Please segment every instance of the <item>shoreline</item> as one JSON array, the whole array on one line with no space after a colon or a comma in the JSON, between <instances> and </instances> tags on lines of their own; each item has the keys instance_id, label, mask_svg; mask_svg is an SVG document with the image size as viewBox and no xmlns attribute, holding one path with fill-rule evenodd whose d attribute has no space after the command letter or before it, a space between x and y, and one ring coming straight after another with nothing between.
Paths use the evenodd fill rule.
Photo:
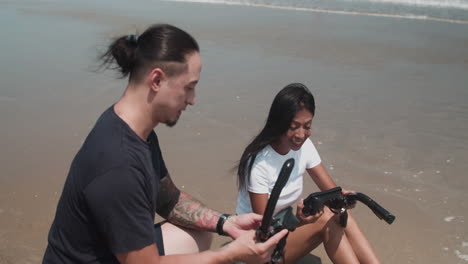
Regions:
<instances>
[{"instance_id":1,"label":"shoreline","mask_svg":"<svg viewBox=\"0 0 468 264\"><path fill-rule=\"evenodd\" d=\"M368 16L375 17L379 17L394 18L416 20L422 20L442 22L461 24L468 24L468 20L453 19L445 18L440 18L432 16L411 14L405 15L378 13L369 12L347 11L329 9L313 8L299 7L295 7L280 5L260 4L241 2L232 1L228 2L224 1L208 0L162 0L169 2L175 2L198 3L203 4L224 5L256 7L275 9L310 12L346 15Z\"/></svg>"}]
</instances>

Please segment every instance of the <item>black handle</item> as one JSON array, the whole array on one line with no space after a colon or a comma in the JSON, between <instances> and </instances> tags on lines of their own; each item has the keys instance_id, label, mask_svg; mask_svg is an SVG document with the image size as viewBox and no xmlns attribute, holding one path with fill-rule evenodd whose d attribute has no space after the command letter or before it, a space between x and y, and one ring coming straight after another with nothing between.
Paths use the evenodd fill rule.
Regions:
<instances>
[{"instance_id":1,"label":"black handle","mask_svg":"<svg viewBox=\"0 0 468 264\"><path fill-rule=\"evenodd\" d=\"M291 173L293 169L295 161L292 157L284 162L276 182L269 197L260 228L260 231L265 234L267 234L272 222L273 214L281 191L285 185L288 180Z\"/></svg>"},{"instance_id":2,"label":"black handle","mask_svg":"<svg viewBox=\"0 0 468 264\"><path fill-rule=\"evenodd\" d=\"M350 194L346 195L346 199L353 200L357 200L362 202L368 206L374 213L375 215L381 219L385 220L388 224L392 224L395 219L395 216L385 209L372 199L366 195L358 192L354 194Z\"/></svg>"}]
</instances>

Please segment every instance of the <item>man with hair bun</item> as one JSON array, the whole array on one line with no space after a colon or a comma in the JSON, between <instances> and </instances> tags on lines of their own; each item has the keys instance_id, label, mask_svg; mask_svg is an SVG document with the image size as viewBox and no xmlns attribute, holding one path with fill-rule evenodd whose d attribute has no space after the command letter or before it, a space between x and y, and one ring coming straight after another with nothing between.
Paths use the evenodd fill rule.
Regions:
<instances>
[{"instance_id":1,"label":"man with hair bun","mask_svg":"<svg viewBox=\"0 0 468 264\"><path fill-rule=\"evenodd\" d=\"M254 230L260 223L262 216L257 214L230 216L210 209L175 186L165 165L154 128L161 123L173 127L186 107L195 103L195 88L200 78L201 64L198 44L194 38L179 28L165 24L157 24L150 27L140 35L121 36L112 42L101 58L103 68L118 69L124 78L128 77L128 84L122 97L100 116L72 162L48 237L48 244L42 263L226 263L240 261L248 263L264 263L269 261L276 244L288 232L282 231L263 243L256 243ZM209 250L212 237L210 231L228 235L236 239L231 243L217 250ZM163 223L154 225L155 212L166 219Z\"/></svg>"}]
</instances>

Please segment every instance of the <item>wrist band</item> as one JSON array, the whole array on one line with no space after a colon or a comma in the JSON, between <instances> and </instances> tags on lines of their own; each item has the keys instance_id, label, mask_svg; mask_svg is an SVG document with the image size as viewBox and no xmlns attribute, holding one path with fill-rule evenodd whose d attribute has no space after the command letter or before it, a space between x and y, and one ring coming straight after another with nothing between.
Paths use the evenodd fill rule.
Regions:
<instances>
[{"instance_id":1,"label":"wrist band","mask_svg":"<svg viewBox=\"0 0 468 264\"><path fill-rule=\"evenodd\" d=\"M219 219L217 223L216 230L218 234L224 236L228 236L228 234L223 231L223 227L225 222L231 215L227 214L222 214L219 218Z\"/></svg>"}]
</instances>

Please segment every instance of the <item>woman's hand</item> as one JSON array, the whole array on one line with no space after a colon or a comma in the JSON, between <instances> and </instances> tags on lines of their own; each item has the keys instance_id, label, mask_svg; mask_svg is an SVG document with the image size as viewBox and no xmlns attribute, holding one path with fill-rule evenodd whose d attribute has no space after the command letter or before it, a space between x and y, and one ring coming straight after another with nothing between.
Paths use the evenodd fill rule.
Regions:
<instances>
[{"instance_id":1,"label":"woman's hand","mask_svg":"<svg viewBox=\"0 0 468 264\"><path fill-rule=\"evenodd\" d=\"M312 223L315 223L323 214L324 213L323 208L318 212L314 215L306 216L302 213L302 210L304 207L303 199L301 199L297 205L296 216L300 222L300 226L301 225Z\"/></svg>"},{"instance_id":2,"label":"woman's hand","mask_svg":"<svg viewBox=\"0 0 468 264\"><path fill-rule=\"evenodd\" d=\"M344 196L348 194L355 194L356 192L354 191L342 189L342 195ZM349 205L348 205L346 209L351 209L355 208L356 204L357 203L353 203Z\"/></svg>"}]
</instances>

